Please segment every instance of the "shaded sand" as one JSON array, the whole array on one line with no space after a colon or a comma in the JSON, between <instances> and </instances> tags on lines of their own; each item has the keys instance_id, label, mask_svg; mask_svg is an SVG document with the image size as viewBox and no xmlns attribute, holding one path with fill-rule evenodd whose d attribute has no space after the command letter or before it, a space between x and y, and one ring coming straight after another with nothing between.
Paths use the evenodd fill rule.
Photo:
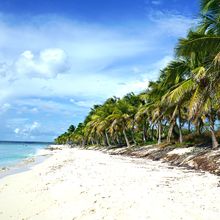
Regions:
<instances>
[{"instance_id":1,"label":"shaded sand","mask_svg":"<svg viewBox=\"0 0 220 220\"><path fill-rule=\"evenodd\" d=\"M210 174L176 168L161 163L148 160L118 156L112 156L96 151L89 151L74 149L65 149L61 151L54 151L52 156L40 164L33 167L32 170L6 177L0 180L0 219L4 220L11 219L19 220L24 219L54 220L58 219L73 220L97 220L101 219L118 220L145 220L149 219L154 220L220 220L220 192L219 177Z\"/></svg>"}]
</instances>

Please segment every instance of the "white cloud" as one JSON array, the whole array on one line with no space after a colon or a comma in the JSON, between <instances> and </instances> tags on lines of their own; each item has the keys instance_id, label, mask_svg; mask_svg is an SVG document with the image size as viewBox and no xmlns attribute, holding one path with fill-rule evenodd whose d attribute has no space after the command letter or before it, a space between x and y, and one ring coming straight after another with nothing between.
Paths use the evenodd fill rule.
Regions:
<instances>
[{"instance_id":1,"label":"white cloud","mask_svg":"<svg viewBox=\"0 0 220 220\"><path fill-rule=\"evenodd\" d=\"M189 29L194 26L197 22L198 24L198 20L187 17L179 14L175 12L166 11L166 12L158 10L152 10L150 14L148 15L151 21L155 23L156 27L154 28L159 29L161 34L164 33L180 38L180 37L184 37Z\"/></svg>"},{"instance_id":2,"label":"white cloud","mask_svg":"<svg viewBox=\"0 0 220 220\"><path fill-rule=\"evenodd\" d=\"M6 112L11 108L11 104L7 103L5 103L1 105L0 108L0 113L2 113Z\"/></svg>"},{"instance_id":3,"label":"white cloud","mask_svg":"<svg viewBox=\"0 0 220 220\"><path fill-rule=\"evenodd\" d=\"M18 128L17 128L13 131L17 134L21 133L20 132L20 129Z\"/></svg>"},{"instance_id":4,"label":"white cloud","mask_svg":"<svg viewBox=\"0 0 220 220\"><path fill-rule=\"evenodd\" d=\"M122 71L115 78L110 72L106 73L104 69L108 66L118 62L123 62L127 59L138 56L147 51L149 51L153 49L152 39L147 39L143 34L142 28L131 32L131 28L121 27L113 27L107 28L103 26L99 25L75 22L57 17L54 21L54 17L46 16L39 17L41 24L36 23L37 18L25 24L12 25L4 18L0 24L0 29L1 33L0 42L0 104L11 100L33 96L35 97L78 96L103 96L104 98L112 95L118 83L121 79L126 70ZM132 74L131 70L128 74Z\"/></svg>"},{"instance_id":5,"label":"white cloud","mask_svg":"<svg viewBox=\"0 0 220 220\"><path fill-rule=\"evenodd\" d=\"M21 76L23 75L28 77L51 78L55 77L57 74L66 72L68 69L67 60L67 56L65 52L61 49L55 48L51 48L53 49L46 49L41 51L38 56L34 55L32 51L28 51L28 50L23 52L18 59L15 64L15 71Z\"/></svg>"},{"instance_id":6,"label":"white cloud","mask_svg":"<svg viewBox=\"0 0 220 220\"><path fill-rule=\"evenodd\" d=\"M161 3L161 1L159 0L153 0L150 2L154 5L160 5Z\"/></svg>"},{"instance_id":7,"label":"white cloud","mask_svg":"<svg viewBox=\"0 0 220 220\"><path fill-rule=\"evenodd\" d=\"M35 121L35 123L34 121L32 125L31 123L29 130L30 128L30 131L36 130L35 129L40 127L40 124L39 123Z\"/></svg>"},{"instance_id":8,"label":"white cloud","mask_svg":"<svg viewBox=\"0 0 220 220\"><path fill-rule=\"evenodd\" d=\"M186 31L193 20L189 18L170 13L150 12L150 19L142 22L115 26L106 26L64 19L59 17L45 16L31 18L28 22L13 24L5 15L1 15L0 28L0 105L0 109L12 109L4 103L13 103L14 117L20 117L19 121L14 119L10 115L5 121L5 127L17 135L29 135L47 129L42 118L47 118L51 125L51 130L54 130L54 123L56 119L57 130L62 127L63 131L72 120L77 122L83 118L86 113L85 109L103 101L112 95L123 96L130 92L138 92L146 89L149 80L157 78L159 71L172 57L174 38L180 37ZM167 37L170 34L172 38Z\"/></svg>"},{"instance_id":9,"label":"white cloud","mask_svg":"<svg viewBox=\"0 0 220 220\"><path fill-rule=\"evenodd\" d=\"M164 13L157 11L153 11L150 16L153 23L152 28L146 26L142 24L138 27L133 28L129 27L112 27L108 28L98 25L76 22L56 17L55 21L53 17L40 17L41 24L32 23L31 20L25 25L21 25L13 26L6 22L0 22L0 29L3 37L0 37L0 103L9 102L7 100L30 97L50 97L77 96L86 98L87 96L100 97L106 98L113 95L117 91L126 89L120 89L118 85L122 80L125 84L138 83L137 75L142 76L142 73L153 69L157 77L159 72L158 65L151 61L147 62L147 56L154 56L153 53L158 53L158 50L163 51L168 51L168 46L160 39L168 33L179 34L187 29L192 20L185 17L169 13ZM146 57L145 70L140 68L143 64L138 65L139 57ZM128 63L132 60L131 66L120 67L120 70L115 69L123 63ZM111 70L106 70L106 66L117 65ZM84 102L78 104L87 105ZM143 80L146 80L147 74Z\"/></svg>"},{"instance_id":10,"label":"white cloud","mask_svg":"<svg viewBox=\"0 0 220 220\"><path fill-rule=\"evenodd\" d=\"M120 86L117 90L115 94L118 97L122 97L127 94L131 92L138 93L145 90L148 86L149 82L148 80L139 80L141 81L137 81L126 83L125 84Z\"/></svg>"},{"instance_id":11,"label":"white cloud","mask_svg":"<svg viewBox=\"0 0 220 220\"><path fill-rule=\"evenodd\" d=\"M37 129L40 128L40 123L35 121L34 122L30 124L26 124L19 128L15 128L14 131L15 134L20 136L23 137L27 137L34 134L34 131L35 133Z\"/></svg>"},{"instance_id":12,"label":"white cloud","mask_svg":"<svg viewBox=\"0 0 220 220\"><path fill-rule=\"evenodd\" d=\"M146 39L136 35L139 33L132 33L137 36L127 36L131 32L130 28L126 29L126 27L110 27L82 22L78 22L58 17L54 18L53 16L41 16L43 17L31 19L26 25L21 25L13 26L5 22L0 22L1 37L0 38L0 48L7 49L6 52L0 52L0 58L9 59L13 58L15 59L21 51L27 50L34 51L44 50L46 48L61 48L66 51L70 57L74 59L70 61L74 64L74 69L79 68L84 64L91 65L95 62L98 63L111 62L112 60L117 58L133 56L147 50L151 45L150 43L146 45L147 41ZM40 20L41 24L36 24L36 20Z\"/></svg>"},{"instance_id":13,"label":"white cloud","mask_svg":"<svg viewBox=\"0 0 220 220\"><path fill-rule=\"evenodd\" d=\"M69 100L69 101L75 105L79 106L80 107L90 108L96 104L99 104L100 101L87 99L88 100L79 100L77 101L72 98Z\"/></svg>"},{"instance_id":14,"label":"white cloud","mask_svg":"<svg viewBox=\"0 0 220 220\"><path fill-rule=\"evenodd\" d=\"M74 107L71 103L58 101L54 101L46 99L34 98L30 98L22 99L22 98L17 100L13 103L16 105L17 113L21 114L25 114L28 113L37 115L41 114L42 111L44 115L57 115L70 116L75 117L76 113L81 112L82 110L82 108L75 106Z\"/></svg>"}]
</instances>

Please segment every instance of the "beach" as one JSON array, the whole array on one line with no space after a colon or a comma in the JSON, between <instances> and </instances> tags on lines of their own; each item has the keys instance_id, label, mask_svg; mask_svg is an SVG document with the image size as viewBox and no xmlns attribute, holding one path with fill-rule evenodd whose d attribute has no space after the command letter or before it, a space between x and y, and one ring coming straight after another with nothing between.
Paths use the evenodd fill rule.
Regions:
<instances>
[{"instance_id":1,"label":"beach","mask_svg":"<svg viewBox=\"0 0 220 220\"><path fill-rule=\"evenodd\" d=\"M58 219L73 220L92 220L106 219L113 220L137 220L135 219L164 220L219 220L220 212L220 177L208 173L170 166L165 163L144 159L128 157L116 155L110 155L99 151L76 149L78 148L67 149L51 151L51 156L39 164L33 166L30 170L5 177L0 180L0 219L6 220L9 219L21 220L34 219L54 220Z\"/></svg>"}]
</instances>

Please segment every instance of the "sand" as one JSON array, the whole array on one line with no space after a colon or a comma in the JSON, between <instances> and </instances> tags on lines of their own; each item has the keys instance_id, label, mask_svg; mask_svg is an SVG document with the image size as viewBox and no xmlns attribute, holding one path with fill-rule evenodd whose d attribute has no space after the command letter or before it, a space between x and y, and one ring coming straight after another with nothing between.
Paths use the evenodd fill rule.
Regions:
<instances>
[{"instance_id":1,"label":"sand","mask_svg":"<svg viewBox=\"0 0 220 220\"><path fill-rule=\"evenodd\" d=\"M97 151L90 151L75 149L65 149L60 151L53 151L53 155L41 163L33 167L31 170L0 179L0 219L5 220L9 219L22 220L30 219L49 220L63 219L68 220L97 220L101 219L118 220L183 220L220 220L220 178L207 173L187 170L175 167L171 167L166 164L159 162L154 162L149 160L119 156L113 156Z\"/></svg>"}]
</instances>

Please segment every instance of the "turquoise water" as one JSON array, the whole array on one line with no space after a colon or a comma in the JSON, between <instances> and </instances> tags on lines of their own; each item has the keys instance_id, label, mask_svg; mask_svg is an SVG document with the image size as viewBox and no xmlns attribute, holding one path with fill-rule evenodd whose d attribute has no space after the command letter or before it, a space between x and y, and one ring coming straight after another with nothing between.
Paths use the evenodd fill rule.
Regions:
<instances>
[{"instance_id":1,"label":"turquoise water","mask_svg":"<svg viewBox=\"0 0 220 220\"><path fill-rule=\"evenodd\" d=\"M32 143L12 142L0 142L0 167L4 167L14 165L25 159L26 159L37 154L38 150L42 149L48 146L50 144L48 143Z\"/></svg>"}]
</instances>

